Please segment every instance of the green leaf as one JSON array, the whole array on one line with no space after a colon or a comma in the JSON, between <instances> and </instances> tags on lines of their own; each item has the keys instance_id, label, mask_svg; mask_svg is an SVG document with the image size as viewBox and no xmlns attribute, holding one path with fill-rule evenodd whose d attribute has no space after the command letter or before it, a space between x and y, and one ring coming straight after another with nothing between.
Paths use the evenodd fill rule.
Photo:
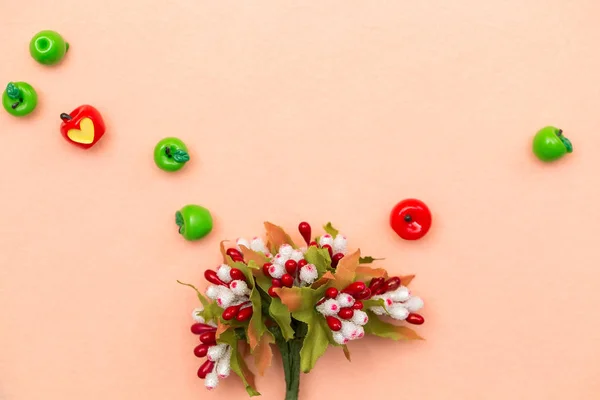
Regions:
<instances>
[{"instance_id":1,"label":"green leaf","mask_svg":"<svg viewBox=\"0 0 600 400\"><path fill-rule=\"evenodd\" d=\"M258 396L262 395L254 388L254 376L249 370L238 350L238 340L234 331L228 330L221 334L217 342L227 344L231 347L232 352L231 359L231 370L235 372L239 376L243 383L247 392L251 396Z\"/></svg>"},{"instance_id":2,"label":"green leaf","mask_svg":"<svg viewBox=\"0 0 600 400\"><path fill-rule=\"evenodd\" d=\"M221 308L214 302L209 301L194 285L182 282L178 280L177 282L182 285L190 287L196 291L197 296L203 307L203 311L198 312L198 315L200 315L207 321L217 320L222 315L223 309Z\"/></svg>"},{"instance_id":3,"label":"green leaf","mask_svg":"<svg viewBox=\"0 0 600 400\"><path fill-rule=\"evenodd\" d=\"M323 317L313 309L293 313L294 318L307 324L308 330L301 349L300 351L301 363L301 370L305 373L310 372L314 367L317 361L325 352L330 343L328 336L329 329L322 323L325 321Z\"/></svg>"},{"instance_id":4,"label":"green leaf","mask_svg":"<svg viewBox=\"0 0 600 400\"><path fill-rule=\"evenodd\" d=\"M173 158L176 162L180 163L184 163L190 160L190 156L189 155L186 151L180 149L176 150L171 154Z\"/></svg>"},{"instance_id":5,"label":"green leaf","mask_svg":"<svg viewBox=\"0 0 600 400\"><path fill-rule=\"evenodd\" d=\"M364 309L367 309L373 307L383 307L385 310L385 300L383 299L370 299L366 300L362 300L363 305Z\"/></svg>"},{"instance_id":6,"label":"green leaf","mask_svg":"<svg viewBox=\"0 0 600 400\"><path fill-rule=\"evenodd\" d=\"M289 311L285 305L277 298L273 298L270 305L269 310L269 314L278 325L281 329L281 333L285 340L289 340L294 338L294 331L291 325L291 315Z\"/></svg>"},{"instance_id":7,"label":"green leaf","mask_svg":"<svg viewBox=\"0 0 600 400\"><path fill-rule=\"evenodd\" d=\"M323 227L325 231L333 237L335 238L338 235L339 231L332 226L331 222L329 222Z\"/></svg>"},{"instance_id":8,"label":"green leaf","mask_svg":"<svg viewBox=\"0 0 600 400\"><path fill-rule=\"evenodd\" d=\"M179 228L179 233L182 233L185 224L183 216L181 212L179 211L177 211L175 215L175 220L176 224Z\"/></svg>"},{"instance_id":9,"label":"green leaf","mask_svg":"<svg viewBox=\"0 0 600 400\"><path fill-rule=\"evenodd\" d=\"M20 90L14 83L10 82L7 86L6 91L8 97L13 100L19 100L21 96L21 92Z\"/></svg>"},{"instance_id":10,"label":"green leaf","mask_svg":"<svg viewBox=\"0 0 600 400\"><path fill-rule=\"evenodd\" d=\"M310 246L307 250L304 257L309 263L315 265L318 272L318 277L320 277L330 268L331 264L331 259L329 253L327 249L318 248L315 246Z\"/></svg>"},{"instance_id":11,"label":"green leaf","mask_svg":"<svg viewBox=\"0 0 600 400\"><path fill-rule=\"evenodd\" d=\"M385 259L381 258L375 258L368 256L364 257L360 257L359 260L359 264L370 264L374 262L374 261L383 260Z\"/></svg>"},{"instance_id":12,"label":"green leaf","mask_svg":"<svg viewBox=\"0 0 600 400\"><path fill-rule=\"evenodd\" d=\"M396 325L382 321L373 313L367 310L366 312L369 318L368 322L364 327L365 333L385 338L396 340L423 340L418 334L408 327L401 325Z\"/></svg>"}]
</instances>

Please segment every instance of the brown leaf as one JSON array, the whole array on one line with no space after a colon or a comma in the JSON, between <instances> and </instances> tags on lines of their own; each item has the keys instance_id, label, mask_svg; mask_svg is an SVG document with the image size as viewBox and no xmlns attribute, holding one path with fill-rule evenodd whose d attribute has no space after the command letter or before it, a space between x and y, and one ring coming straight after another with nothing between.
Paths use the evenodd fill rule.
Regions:
<instances>
[{"instance_id":1,"label":"brown leaf","mask_svg":"<svg viewBox=\"0 0 600 400\"><path fill-rule=\"evenodd\" d=\"M360 250L356 250L354 253L344 256L340 261L336 269L335 275L335 279L332 285L339 290L343 289L355 280L356 270L359 264Z\"/></svg>"},{"instance_id":2,"label":"brown leaf","mask_svg":"<svg viewBox=\"0 0 600 400\"><path fill-rule=\"evenodd\" d=\"M226 251L224 243L228 242L225 240L224 240L220 242L220 251L223 257L223 263L227 263L227 258Z\"/></svg>"},{"instance_id":3,"label":"brown leaf","mask_svg":"<svg viewBox=\"0 0 600 400\"><path fill-rule=\"evenodd\" d=\"M415 275L408 275L406 276L401 276L400 278L402 287L403 286L408 287L408 286L415 277Z\"/></svg>"},{"instance_id":4,"label":"brown leaf","mask_svg":"<svg viewBox=\"0 0 600 400\"><path fill-rule=\"evenodd\" d=\"M248 344L246 341L240 340L238 343L238 351L243 358L248 357L246 356L250 355L250 349Z\"/></svg>"},{"instance_id":5,"label":"brown leaf","mask_svg":"<svg viewBox=\"0 0 600 400\"><path fill-rule=\"evenodd\" d=\"M302 297L299 288L288 288L285 287L281 288L277 288L273 290L279 297L282 303L287 306L290 313L299 310L302 306Z\"/></svg>"},{"instance_id":6,"label":"brown leaf","mask_svg":"<svg viewBox=\"0 0 600 400\"><path fill-rule=\"evenodd\" d=\"M331 280L335 280L335 277L331 272L327 271L321 278L314 283L313 282L312 288L316 289L322 286Z\"/></svg>"},{"instance_id":7,"label":"brown leaf","mask_svg":"<svg viewBox=\"0 0 600 400\"><path fill-rule=\"evenodd\" d=\"M250 324L248 325L247 334L248 341L251 350L254 350L258 344L260 339L259 334L256 330L256 328L255 324Z\"/></svg>"},{"instance_id":8,"label":"brown leaf","mask_svg":"<svg viewBox=\"0 0 600 400\"><path fill-rule=\"evenodd\" d=\"M259 253L247 248L244 246L240 246L241 251L245 260L247 264L251 261L254 261L260 267L262 267L265 263L269 262L269 259L263 254Z\"/></svg>"},{"instance_id":9,"label":"brown leaf","mask_svg":"<svg viewBox=\"0 0 600 400\"><path fill-rule=\"evenodd\" d=\"M351 362L351 357L350 352L347 346L348 345L343 345L342 348L345 356L348 361Z\"/></svg>"},{"instance_id":10,"label":"brown leaf","mask_svg":"<svg viewBox=\"0 0 600 400\"><path fill-rule=\"evenodd\" d=\"M356 270L356 274L362 276L372 278L382 277L387 279L388 275L388 273L385 269L381 268L373 268L366 266L359 266Z\"/></svg>"},{"instance_id":11,"label":"brown leaf","mask_svg":"<svg viewBox=\"0 0 600 400\"><path fill-rule=\"evenodd\" d=\"M249 385L253 388L256 388L254 375L248 368L245 362L241 362L240 364L240 368Z\"/></svg>"},{"instance_id":12,"label":"brown leaf","mask_svg":"<svg viewBox=\"0 0 600 400\"><path fill-rule=\"evenodd\" d=\"M400 326L396 326L395 331L401 336L400 340L423 340L425 339L418 335L415 331L410 328L405 326L399 325Z\"/></svg>"},{"instance_id":13,"label":"brown leaf","mask_svg":"<svg viewBox=\"0 0 600 400\"><path fill-rule=\"evenodd\" d=\"M220 319L217 319L217 328L216 335L215 333L217 340L219 337L219 336L230 328L230 325L223 324Z\"/></svg>"},{"instance_id":14,"label":"brown leaf","mask_svg":"<svg viewBox=\"0 0 600 400\"><path fill-rule=\"evenodd\" d=\"M274 338L270 332L266 332L262 337L258 345L255 349L253 353L255 364L259 375L263 376L267 368L271 366L273 354L272 352L271 343L274 343Z\"/></svg>"},{"instance_id":15,"label":"brown leaf","mask_svg":"<svg viewBox=\"0 0 600 400\"><path fill-rule=\"evenodd\" d=\"M282 228L269 222L265 222L264 224L266 231L268 243L278 249L282 244L288 244L295 248L296 247L291 238Z\"/></svg>"}]
</instances>

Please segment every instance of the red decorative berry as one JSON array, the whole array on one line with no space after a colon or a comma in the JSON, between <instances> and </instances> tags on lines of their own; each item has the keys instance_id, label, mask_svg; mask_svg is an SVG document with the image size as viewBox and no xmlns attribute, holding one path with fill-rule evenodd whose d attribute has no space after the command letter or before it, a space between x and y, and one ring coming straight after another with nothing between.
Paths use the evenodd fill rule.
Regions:
<instances>
[{"instance_id":1,"label":"red decorative berry","mask_svg":"<svg viewBox=\"0 0 600 400\"><path fill-rule=\"evenodd\" d=\"M286 287L292 287L294 282L294 278L289 274L284 274L281 279L281 284Z\"/></svg>"},{"instance_id":2,"label":"red decorative berry","mask_svg":"<svg viewBox=\"0 0 600 400\"><path fill-rule=\"evenodd\" d=\"M302 259L298 261L297 264L298 269L302 268L303 267L308 264L308 261L304 259Z\"/></svg>"},{"instance_id":3,"label":"red decorative berry","mask_svg":"<svg viewBox=\"0 0 600 400\"><path fill-rule=\"evenodd\" d=\"M253 312L253 308L251 307L247 307L242 309L237 313L236 318L237 321L242 322L247 320L252 316Z\"/></svg>"},{"instance_id":4,"label":"red decorative berry","mask_svg":"<svg viewBox=\"0 0 600 400\"><path fill-rule=\"evenodd\" d=\"M298 265L296 261L289 259L291 260L287 260L285 264L285 268L288 274L293 275L295 275L296 271Z\"/></svg>"},{"instance_id":5,"label":"red decorative berry","mask_svg":"<svg viewBox=\"0 0 600 400\"><path fill-rule=\"evenodd\" d=\"M342 326L341 321L338 319L332 316L327 316L326 319L328 325L331 330L336 332L341 330Z\"/></svg>"},{"instance_id":6,"label":"red decorative berry","mask_svg":"<svg viewBox=\"0 0 600 400\"><path fill-rule=\"evenodd\" d=\"M274 298L278 297L277 292L276 294L274 290L277 288L274 286L273 286L269 288L268 291L269 296L274 297Z\"/></svg>"},{"instance_id":7,"label":"red decorative berry","mask_svg":"<svg viewBox=\"0 0 600 400\"><path fill-rule=\"evenodd\" d=\"M390 216L390 224L393 230L402 238L406 240L417 240L424 236L430 229L432 221L431 213L427 206L422 201L415 199L407 199L398 203L392 210Z\"/></svg>"},{"instance_id":8,"label":"red decorative berry","mask_svg":"<svg viewBox=\"0 0 600 400\"><path fill-rule=\"evenodd\" d=\"M200 335L206 332L216 331L216 328L210 325L209 325L202 323L196 323L191 326L191 331L193 334Z\"/></svg>"},{"instance_id":9,"label":"red decorative berry","mask_svg":"<svg viewBox=\"0 0 600 400\"><path fill-rule=\"evenodd\" d=\"M199 344L199 345L195 347L194 352L195 356L201 358L206 356L209 348L210 346L206 344Z\"/></svg>"},{"instance_id":10,"label":"red decorative berry","mask_svg":"<svg viewBox=\"0 0 600 400\"><path fill-rule=\"evenodd\" d=\"M235 305L228 307L224 310L222 314L222 318L225 320L232 320L237 314L241 307L241 303L240 305Z\"/></svg>"},{"instance_id":11,"label":"red decorative berry","mask_svg":"<svg viewBox=\"0 0 600 400\"><path fill-rule=\"evenodd\" d=\"M332 257L333 253L332 247L329 245L327 244L322 246L323 249L327 249L329 253L330 257Z\"/></svg>"},{"instance_id":12,"label":"red decorative berry","mask_svg":"<svg viewBox=\"0 0 600 400\"><path fill-rule=\"evenodd\" d=\"M362 300L367 299L371 297L371 290L368 288L366 288L366 289L354 295L355 299L360 300Z\"/></svg>"},{"instance_id":13,"label":"red decorative berry","mask_svg":"<svg viewBox=\"0 0 600 400\"><path fill-rule=\"evenodd\" d=\"M316 241L312 241L309 243L309 247L318 247L318 245Z\"/></svg>"},{"instance_id":14,"label":"red decorative berry","mask_svg":"<svg viewBox=\"0 0 600 400\"><path fill-rule=\"evenodd\" d=\"M207 270L204 272L204 276L207 281L213 284L218 285L227 286L224 282L219 279L217 274L216 271L212 270Z\"/></svg>"},{"instance_id":15,"label":"red decorative berry","mask_svg":"<svg viewBox=\"0 0 600 400\"><path fill-rule=\"evenodd\" d=\"M216 363L212 361L206 360L200 367L198 370L198 377L202 379L205 379L207 375L213 371L215 364Z\"/></svg>"},{"instance_id":16,"label":"red decorative berry","mask_svg":"<svg viewBox=\"0 0 600 400\"><path fill-rule=\"evenodd\" d=\"M330 299L336 298L338 296L339 292L336 288L332 287L329 287L325 292L325 296Z\"/></svg>"},{"instance_id":17,"label":"red decorative berry","mask_svg":"<svg viewBox=\"0 0 600 400\"><path fill-rule=\"evenodd\" d=\"M235 248L229 248L228 250L227 248L226 254L232 258L232 259L236 258L244 260L243 259L242 253Z\"/></svg>"},{"instance_id":18,"label":"red decorative berry","mask_svg":"<svg viewBox=\"0 0 600 400\"><path fill-rule=\"evenodd\" d=\"M273 278L271 282L273 287L279 288L283 286L282 281L279 279Z\"/></svg>"},{"instance_id":19,"label":"red decorative berry","mask_svg":"<svg viewBox=\"0 0 600 400\"><path fill-rule=\"evenodd\" d=\"M379 277L377 278L373 278L370 283L369 286L372 290L373 291L377 290L379 287L385 283L385 279L383 277Z\"/></svg>"},{"instance_id":20,"label":"red decorative berry","mask_svg":"<svg viewBox=\"0 0 600 400\"><path fill-rule=\"evenodd\" d=\"M357 281L352 283L345 288L342 292L354 295L363 291L366 289L366 284L365 286L364 282Z\"/></svg>"},{"instance_id":21,"label":"red decorative berry","mask_svg":"<svg viewBox=\"0 0 600 400\"><path fill-rule=\"evenodd\" d=\"M406 319L407 322L416 325L420 325L424 323L424 318L420 314L414 313L409 313L409 314Z\"/></svg>"},{"instance_id":22,"label":"red decorative berry","mask_svg":"<svg viewBox=\"0 0 600 400\"><path fill-rule=\"evenodd\" d=\"M354 314L354 310L353 309L348 307L349 308L343 308L338 312L338 316L343 319L345 319L347 320L352 318Z\"/></svg>"},{"instance_id":23,"label":"red decorative berry","mask_svg":"<svg viewBox=\"0 0 600 400\"><path fill-rule=\"evenodd\" d=\"M339 262L344 256L345 255L341 253L337 253L332 256L332 260L331 264L333 268L337 267L337 266Z\"/></svg>"},{"instance_id":24,"label":"red decorative berry","mask_svg":"<svg viewBox=\"0 0 600 400\"><path fill-rule=\"evenodd\" d=\"M399 288L401 284L401 281L399 277L393 277L388 279L385 283L383 287L384 289L384 293L389 291L393 291Z\"/></svg>"},{"instance_id":25,"label":"red decorative berry","mask_svg":"<svg viewBox=\"0 0 600 400\"><path fill-rule=\"evenodd\" d=\"M271 276L269 270L269 269L272 265L272 263L265 263L262 268L263 272L265 276L269 277Z\"/></svg>"},{"instance_id":26,"label":"red decorative berry","mask_svg":"<svg viewBox=\"0 0 600 400\"><path fill-rule=\"evenodd\" d=\"M355 302L352 307L355 310L362 310L363 308L363 303L360 301L355 301Z\"/></svg>"},{"instance_id":27,"label":"red decorative berry","mask_svg":"<svg viewBox=\"0 0 600 400\"><path fill-rule=\"evenodd\" d=\"M236 268L232 268L230 271L230 276L232 280L241 280L245 281L246 279L246 278L243 272L240 270Z\"/></svg>"},{"instance_id":28,"label":"red decorative berry","mask_svg":"<svg viewBox=\"0 0 600 400\"><path fill-rule=\"evenodd\" d=\"M301 222L298 227L298 229L303 238L308 245L310 243L311 235L311 227L309 223L305 222Z\"/></svg>"},{"instance_id":29,"label":"red decorative berry","mask_svg":"<svg viewBox=\"0 0 600 400\"><path fill-rule=\"evenodd\" d=\"M214 331L210 332L205 332L200 335L200 341L205 344L210 345L215 345L216 343L216 333L217 332Z\"/></svg>"}]
</instances>

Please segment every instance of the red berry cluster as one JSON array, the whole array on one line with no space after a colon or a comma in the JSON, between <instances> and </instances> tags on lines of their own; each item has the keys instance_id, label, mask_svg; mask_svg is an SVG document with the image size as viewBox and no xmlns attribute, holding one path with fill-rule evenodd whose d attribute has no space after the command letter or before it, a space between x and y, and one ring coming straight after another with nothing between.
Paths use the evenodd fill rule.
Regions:
<instances>
[{"instance_id":1,"label":"red berry cluster","mask_svg":"<svg viewBox=\"0 0 600 400\"><path fill-rule=\"evenodd\" d=\"M342 329L342 325L341 320L351 320L354 316L354 310L363 310L363 304L361 300L367 299L370 293L363 282L359 282L357 281L347 286L342 292L343 293L351 295L355 301L351 307L341 307L337 314L337 318L334 316L327 316L326 319L328 325L331 330L336 332ZM325 302L328 299L336 299L340 293L336 288L331 287L326 290L325 295L316 305L318 306Z\"/></svg>"},{"instance_id":2,"label":"red berry cluster","mask_svg":"<svg viewBox=\"0 0 600 400\"><path fill-rule=\"evenodd\" d=\"M336 268L339 262L344 256L344 254L340 253L333 254L333 249L331 245L327 244L320 246L315 240L311 240L311 236L312 228L308 222L301 222L298 227L298 229L303 238L309 247L315 246L321 248L328 250L331 260L331 267Z\"/></svg>"},{"instance_id":3,"label":"red berry cluster","mask_svg":"<svg viewBox=\"0 0 600 400\"><path fill-rule=\"evenodd\" d=\"M237 321L242 322L251 318L253 311L250 300L245 302L227 307L223 310L222 317L225 320L231 320L235 318ZM233 289L232 285L236 285L236 281L243 281L247 283L246 277L240 269L232 268L229 273L232 282L228 283L223 282L218 276L216 271L212 270L206 270L204 274L206 280L215 285L219 285L229 289ZM238 251L235 249L229 249L232 250Z\"/></svg>"},{"instance_id":4,"label":"red berry cluster","mask_svg":"<svg viewBox=\"0 0 600 400\"><path fill-rule=\"evenodd\" d=\"M295 281L298 277L298 273L301 268L309 263L304 259L299 260L298 262L290 259L285 262L286 273L282 275L279 279L272 277L270 270L274 265L270 262L263 264L262 270L265 276L271 278L271 286L268 290L268 294L272 297L277 297L277 295L274 291L274 289L284 287L292 287Z\"/></svg>"},{"instance_id":5,"label":"red berry cluster","mask_svg":"<svg viewBox=\"0 0 600 400\"><path fill-rule=\"evenodd\" d=\"M381 277L377 278L373 278L369 284L369 288L371 291L371 296L380 295L384 295L389 292L393 292L399 288L401 284L401 279L398 277L392 277L386 280ZM420 325L424 323L424 318L420 314L414 313L409 313L405 320L407 322L416 325Z\"/></svg>"},{"instance_id":6,"label":"red berry cluster","mask_svg":"<svg viewBox=\"0 0 600 400\"><path fill-rule=\"evenodd\" d=\"M202 358L207 356L209 347L217 345L216 338L216 332L217 328L203 323L196 323L191 326L192 333L198 335L201 342L194 350L194 353L197 357ZM198 368L198 378L205 379L207 374L211 373L215 366L215 362L208 359Z\"/></svg>"}]
</instances>

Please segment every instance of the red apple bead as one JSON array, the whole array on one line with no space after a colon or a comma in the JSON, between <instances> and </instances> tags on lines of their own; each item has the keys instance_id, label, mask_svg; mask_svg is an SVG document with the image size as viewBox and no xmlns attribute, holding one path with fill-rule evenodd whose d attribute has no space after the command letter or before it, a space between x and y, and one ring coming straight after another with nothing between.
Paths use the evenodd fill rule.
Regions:
<instances>
[{"instance_id":1,"label":"red apple bead","mask_svg":"<svg viewBox=\"0 0 600 400\"><path fill-rule=\"evenodd\" d=\"M308 261L304 259L302 259L298 261L297 264L298 269L302 268L303 267L308 264Z\"/></svg>"},{"instance_id":2,"label":"red apple bead","mask_svg":"<svg viewBox=\"0 0 600 400\"><path fill-rule=\"evenodd\" d=\"M318 247L318 245L316 241L312 241L309 243L309 247Z\"/></svg>"},{"instance_id":3,"label":"red apple bead","mask_svg":"<svg viewBox=\"0 0 600 400\"><path fill-rule=\"evenodd\" d=\"M281 278L281 284L286 287L292 287L294 282L294 278L289 274L284 274Z\"/></svg>"},{"instance_id":4,"label":"red apple bead","mask_svg":"<svg viewBox=\"0 0 600 400\"><path fill-rule=\"evenodd\" d=\"M241 280L246 281L246 278L244 274L241 270L236 268L232 268L230 271L230 276L232 280Z\"/></svg>"},{"instance_id":5,"label":"red apple bead","mask_svg":"<svg viewBox=\"0 0 600 400\"><path fill-rule=\"evenodd\" d=\"M213 371L215 364L216 363L212 361L206 360L200 367L198 370L198 377L202 379L205 379L207 375Z\"/></svg>"},{"instance_id":6,"label":"red apple bead","mask_svg":"<svg viewBox=\"0 0 600 400\"><path fill-rule=\"evenodd\" d=\"M336 298L338 296L339 292L336 288L332 287L329 287L325 292L325 296L330 299Z\"/></svg>"},{"instance_id":7,"label":"red apple bead","mask_svg":"<svg viewBox=\"0 0 600 400\"><path fill-rule=\"evenodd\" d=\"M212 270L207 270L204 272L204 276L207 281L213 284L218 285L227 286L224 282L219 279L217 274L216 271Z\"/></svg>"},{"instance_id":8,"label":"red apple bead","mask_svg":"<svg viewBox=\"0 0 600 400\"><path fill-rule=\"evenodd\" d=\"M363 291L366 289L366 284L365 286L364 282L357 281L352 283L345 288L342 292L354 295Z\"/></svg>"},{"instance_id":9,"label":"red apple bead","mask_svg":"<svg viewBox=\"0 0 600 400\"><path fill-rule=\"evenodd\" d=\"M366 288L366 289L354 295L355 299L360 300L362 300L367 299L371 297L371 290L368 288Z\"/></svg>"},{"instance_id":10,"label":"red apple bead","mask_svg":"<svg viewBox=\"0 0 600 400\"><path fill-rule=\"evenodd\" d=\"M328 325L331 330L336 332L341 330L342 326L341 321L338 319L332 316L327 316L326 319Z\"/></svg>"},{"instance_id":11,"label":"red apple bead","mask_svg":"<svg viewBox=\"0 0 600 400\"><path fill-rule=\"evenodd\" d=\"M309 244L311 236L311 227L309 223L305 222L301 222L298 227L298 229L303 238L307 244Z\"/></svg>"},{"instance_id":12,"label":"red apple bead","mask_svg":"<svg viewBox=\"0 0 600 400\"><path fill-rule=\"evenodd\" d=\"M209 325L202 323L196 323L191 326L191 332L194 334L199 335L203 333L212 331L216 331L216 328L210 325Z\"/></svg>"},{"instance_id":13,"label":"red apple bead","mask_svg":"<svg viewBox=\"0 0 600 400\"><path fill-rule=\"evenodd\" d=\"M262 268L264 276L271 277L270 272L269 274L269 269L272 265L272 263L265 263Z\"/></svg>"},{"instance_id":14,"label":"red apple bead","mask_svg":"<svg viewBox=\"0 0 600 400\"><path fill-rule=\"evenodd\" d=\"M338 316L343 319L345 319L347 320L352 318L354 314L354 310L351 308L343 308L338 312Z\"/></svg>"},{"instance_id":15,"label":"red apple bead","mask_svg":"<svg viewBox=\"0 0 600 400\"><path fill-rule=\"evenodd\" d=\"M205 344L211 345L215 345L216 343L216 333L217 332L214 331L210 332L205 332L200 335L200 341Z\"/></svg>"},{"instance_id":16,"label":"red apple bead","mask_svg":"<svg viewBox=\"0 0 600 400\"><path fill-rule=\"evenodd\" d=\"M401 281L399 277L392 277L387 280L384 285L384 293L389 291L393 291L399 288L401 284Z\"/></svg>"},{"instance_id":17,"label":"red apple bead","mask_svg":"<svg viewBox=\"0 0 600 400\"><path fill-rule=\"evenodd\" d=\"M273 286L269 288L268 291L269 296L274 297L274 298L278 297L277 292L276 294L274 290L278 287Z\"/></svg>"},{"instance_id":18,"label":"red apple bead","mask_svg":"<svg viewBox=\"0 0 600 400\"><path fill-rule=\"evenodd\" d=\"M279 288L283 286L282 281L279 279L273 278L271 282L272 282L272 286L276 288Z\"/></svg>"},{"instance_id":19,"label":"red apple bead","mask_svg":"<svg viewBox=\"0 0 600 400\"><path fill-rule=\"evenodd\" d=\"M194 352L195 356L199 358L205 357L207 354L208 350L210 346L206 344L199 344L199 345L195 347Z\"/></svg>"},{"instance_id":20,"label":"red apple bead","mask_svg":"<svg viewBox=\"0 0 600 400\"><path fill-rule=\"evenodd\" d=\"M226 254L232 258L232 259L237 258L242 259L243 261L243 257L241 253L237 249L233 248L229 248L228 250L227 248Z\"/></svg>"},{"instance_id":21,"label":"red apple bead","mask_svg":"<svg viewBox=\"0 0 600 400\"><path fill-rule=\"evenodd\" d=\"M329 245L327 244L321 247L324 249L327 249L329 253L330 257L332 257L333 253L332 247Z\"/></svg>"},{"instance_id":22,"label":"red apple bead","mask_svg":"<svg viewBox=\"0 0 600 400\"><path fill-rule=\"evenodd\" d=\"M360 301L355 301L355 302L352 307L355 310L362 310L363 308L363 303Z\"/></svg>"},{"instance_id":23,"label":"red apple bead","mask_svg":"<svg viewBox=\"0 0 600 400\"><path fill-rule=\"evenodd\" d=\"M237 314L241 307L241 305L236 305L228 307L223 311L222 316L223 320L230 320L234 318Z\"/></svg>"},{"instance_id":24,"label":"red apple bead","mask_svg":"<svg viewBox=\"0 0 600 400\"><path fill-rule=\"evenodd\" d=\"M409 313L409 314L406 319L407 322L416 325L420 325L424 323L424 318L420 314L414 313Z\"/></svg>"},{"instance_id":25,"label":"red apple bead","mask_svg":"<svg viewBox=\"0 0 600 400\"><path fill-rule=\"evenodd\" d=\"M298 266L297 261L289 259L291 260L287 260L285 264L285 268L288 274L293 275L295 274L297 268L297 264Z\"/></svg>"},{"instance_id":26,"label":"red apple bead","mask_svg":"<svg viewBox=\"0 0 600 400\"><path fill-rule=\"evenodd\" d=\"M340 253L336 253L336 254L332 256L332 267L336 268L339 262L344 256L344 254Z\"/></svg>"},{"instance_id":27,"label":"red apple bead","mask_svg":"<svg viewBox=\"0 0 600 400\"><path fill-rule=\"evenodd\" d=\"M237 313L236 318L236 320L240 322L243 322L247 320L252 316L253 312L253 308L251 307L247 307L242 309Z\"/></svg>"}]
</instances>

